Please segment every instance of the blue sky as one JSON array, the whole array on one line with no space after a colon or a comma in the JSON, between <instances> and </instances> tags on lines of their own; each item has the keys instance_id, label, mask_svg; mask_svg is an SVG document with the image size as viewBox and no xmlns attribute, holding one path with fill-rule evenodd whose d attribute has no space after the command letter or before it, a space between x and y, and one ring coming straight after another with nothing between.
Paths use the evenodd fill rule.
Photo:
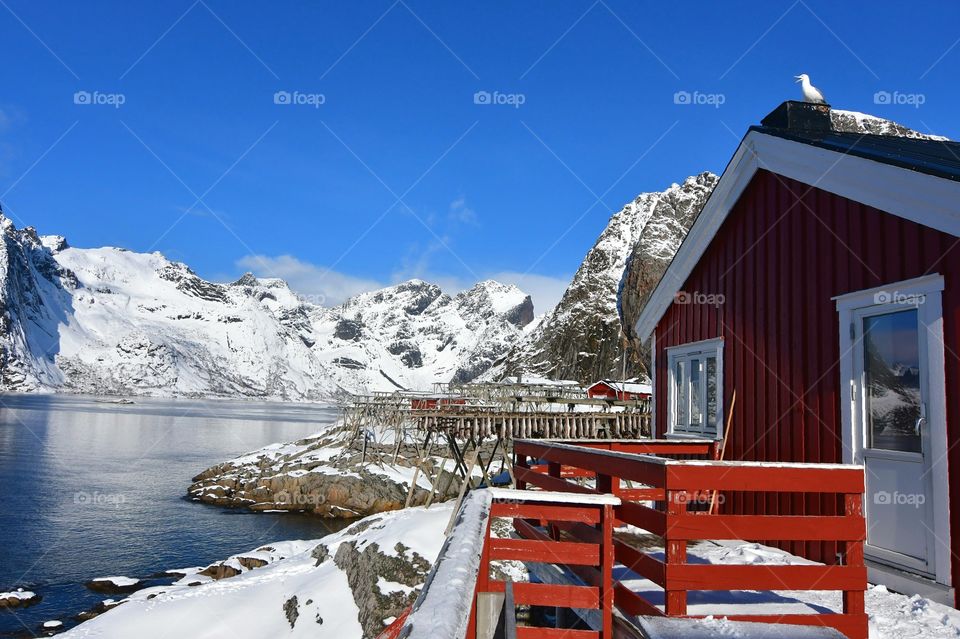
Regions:
<instances>
[{"instance_id":1,"label":"blue sky","mask_svg":"<svg viewBox=\"0 0 960 639\"><path fill-rule=\"evenodd\" d=\"M0 39L4 46L0 96L0 200L15 223L66 236L75 247L114 245L138 251L158 250L212 279L230 279L246 271L288 278L296 289L328 304L361 290L415 276L434 281L451 291L492 275L531 291L539 311L553 302L613 213L642 191L659 190L701 170L721 171L745 130L783 100L800 96L792 76L806 71L834 106L889 117L920 130L959 138L957 69L960 64L960 4L943 2L883 3L798 1L751 3L580 1L457 2L414 0L231 2L220 0L173 0L161 3L0 0ZM878 90L896 96L885 105L874 102ZM691 94L693 104L675 104L677 91Z\"/></svg>"}]
</instances>

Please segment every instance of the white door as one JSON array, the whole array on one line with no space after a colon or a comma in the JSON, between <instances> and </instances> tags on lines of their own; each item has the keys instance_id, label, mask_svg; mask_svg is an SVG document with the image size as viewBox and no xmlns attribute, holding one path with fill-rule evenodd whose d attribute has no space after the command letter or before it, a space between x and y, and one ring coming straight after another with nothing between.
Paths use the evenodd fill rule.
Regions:
<instances>
[{"instance_id":1,"label":"white door","mask_svg":"<svg viewBox=\"0 0 960 639\"><path fill-rule=\"evenodd\" d=\"M934 576L935 545L933 507L932 445L929 424L929 342L921 306L925 298L918 296L857 309L852 314L854 373L852 393L854 426L859 438L860 461L866 468L867 555L874 559Z\"/></svg>"}]
</instances>

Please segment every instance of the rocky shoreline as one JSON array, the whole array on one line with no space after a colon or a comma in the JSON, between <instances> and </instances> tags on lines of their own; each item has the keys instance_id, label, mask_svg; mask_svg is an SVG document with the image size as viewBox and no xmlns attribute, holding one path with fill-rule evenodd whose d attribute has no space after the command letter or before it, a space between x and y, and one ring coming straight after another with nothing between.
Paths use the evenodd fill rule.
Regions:
<instances>
[{"instance_id":1,"label":"rocky shoreline","mask_svg":"<svg viewBox=\"0 0 960 639\"><path fill-rule=\"evenodd\" d=\"M271 445L207 469L195 476L187 492L191 499L219 506L264 511L298 511L331 518L355 518L454 498L459 493L460 479L445 469L443 456L427 457L420 472L416 470L417 450L410 445L395 446L388 442L375 443L352 440L349 432L339 426L320 434L290 443Z\"/></svg>"}]
</instances>

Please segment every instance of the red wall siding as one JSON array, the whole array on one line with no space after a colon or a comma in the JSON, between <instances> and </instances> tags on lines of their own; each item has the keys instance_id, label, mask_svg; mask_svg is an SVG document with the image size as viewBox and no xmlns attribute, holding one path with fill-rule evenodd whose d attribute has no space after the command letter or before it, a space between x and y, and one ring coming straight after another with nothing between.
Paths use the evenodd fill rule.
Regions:
<instances>
[{"instance_id":1,"label":"red wall siding","mask_svg":"<svg viewBox=\"0 0 960 639\"><path fill-rule=\"evenodd\" d=\"M725 302L716 307L705 304L672 304L656 328L656 379L667 380L666 347L717 337L724 337L724 410L728 409L733 389L738 390L727 454L727 459L837 463L842 461L839 400L839 328L834 296L938 272L945 276L943 300L949 442L960 441L960 392L952 392L960 382L960 249L957 238L772 173L760 170L745 191L682 289L688 293L723 294ZM746 497L734 494L726 505L729 512L834 512L837 504L789 497ZM954 549L960 546L960 482L951 482L951 526ZM835 548L818 544L788 548L819 560L833 562ZM657 406L667 407L667 384L658 383L655 390ZM949 448L948 467L960 468L960 447ZM666 428L667 410L657 410L657 432L662 435ZM960 559L953 555L954 583L960 578ZM946 449L948 442L934 443L934 451Z\"/></svg>"}]
</instances>

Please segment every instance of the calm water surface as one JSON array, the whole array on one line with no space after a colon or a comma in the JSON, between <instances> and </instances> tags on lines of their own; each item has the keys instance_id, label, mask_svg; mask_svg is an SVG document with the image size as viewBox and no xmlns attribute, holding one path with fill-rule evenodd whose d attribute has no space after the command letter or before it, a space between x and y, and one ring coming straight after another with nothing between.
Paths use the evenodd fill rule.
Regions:
<instances>
[{"instance_id":1,"label":"calm water surface","mask_svg":"<svg viewBox=\"0 0 960 639\"><path fill-rule=\"evenodd\" d=\"M214 464L266 444L302 438L337 419L336 408L321 405L209 401L137 399L131 406L93 398L64 396L0 395L0 592L20 585L40 593L44 601L32 607L0 612L0 636L32 636L43 621L57 618L72 626L69 617L90 608L105 597L88 591L82 584L95 577L117 575L143 578L166 569L203 565L275 540L318 538L344 524L296 514L249 513L203 505L183 498L193 475Z\"/></svg>"}]
</instances>

